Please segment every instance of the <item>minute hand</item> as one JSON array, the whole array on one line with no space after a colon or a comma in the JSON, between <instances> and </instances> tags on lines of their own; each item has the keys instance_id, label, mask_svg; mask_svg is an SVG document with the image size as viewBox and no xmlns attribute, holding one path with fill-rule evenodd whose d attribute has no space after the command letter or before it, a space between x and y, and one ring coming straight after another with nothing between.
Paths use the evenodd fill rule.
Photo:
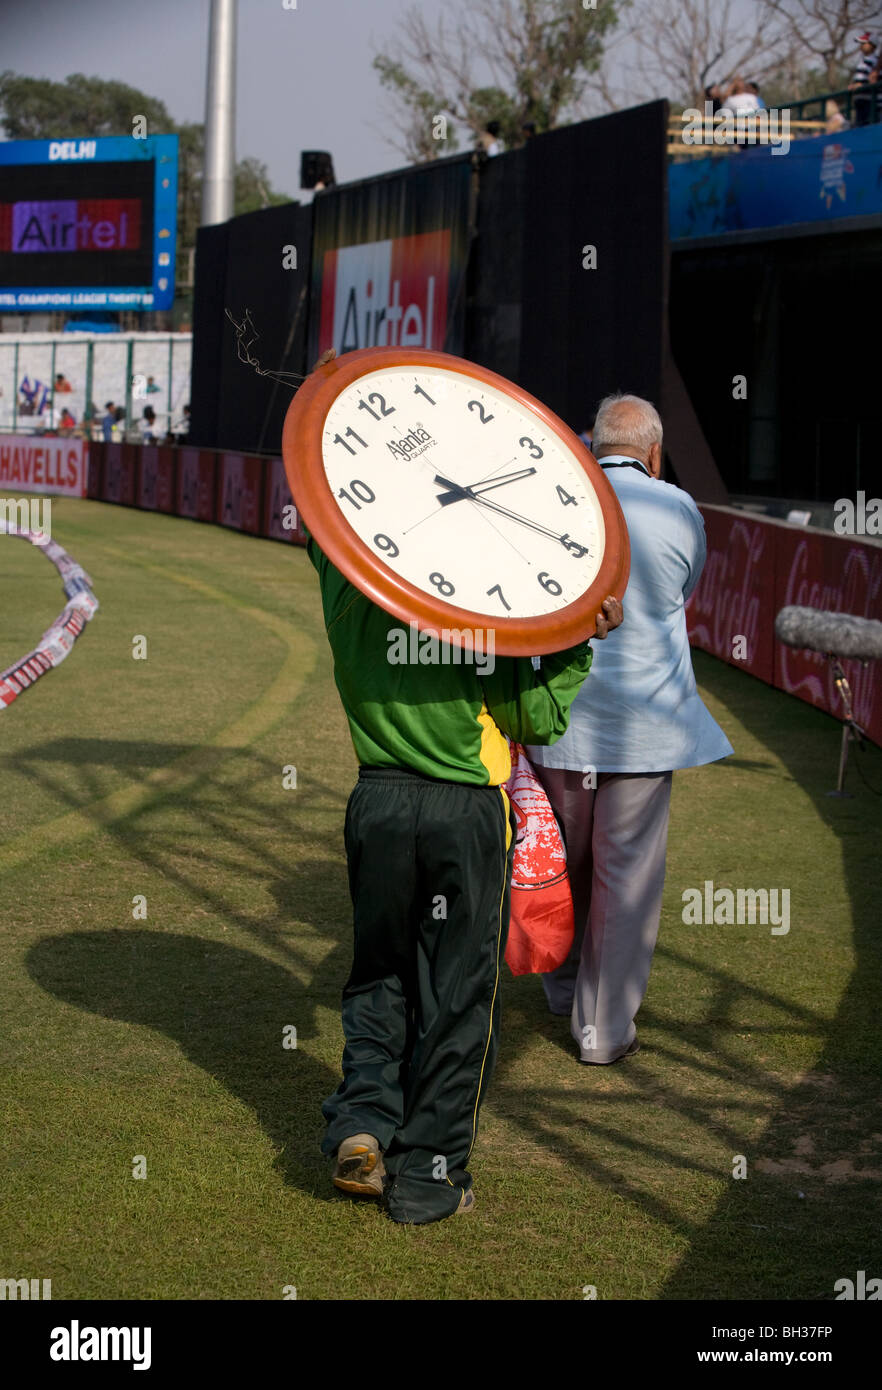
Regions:
<instances>
[{"instance_id":1,"label":"minute hand","mask_svg":"<svg viewBox=\"0 0 882 1390\"><path fill-rule=\"evenodd\" d=\"M435 482L471 501L515 521L520 524L560 543L579 558L587 553L587 549L571 539L568 533L559 534L480 495L476 495L471 489L462 487L440 476L436 476Z\"/></svg>"}]
</instances>

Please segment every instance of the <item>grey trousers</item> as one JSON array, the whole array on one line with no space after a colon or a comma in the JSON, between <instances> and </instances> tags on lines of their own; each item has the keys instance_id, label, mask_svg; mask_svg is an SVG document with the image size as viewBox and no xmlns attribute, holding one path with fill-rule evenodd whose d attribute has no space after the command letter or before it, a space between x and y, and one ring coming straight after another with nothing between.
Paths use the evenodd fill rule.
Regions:
<instances>
[{"instance_id":1,"label":"grey trousers","mask_svg":"<svg viewBox=\"0 0 882 1390\"><path fill-rule=\"evenodd\" d=\"M663 892L672 774L596 773L597 789L584 788L582 771L534 767L561 827L567 850L567 865L573 895L576 931L570 956L558 969L541 977L552 1013L571 1015L571 1029L584 1062L611 1063L624 1054L636 1037L634 1019L645 995L658 933Z\"/></svg>"}]
</instances>

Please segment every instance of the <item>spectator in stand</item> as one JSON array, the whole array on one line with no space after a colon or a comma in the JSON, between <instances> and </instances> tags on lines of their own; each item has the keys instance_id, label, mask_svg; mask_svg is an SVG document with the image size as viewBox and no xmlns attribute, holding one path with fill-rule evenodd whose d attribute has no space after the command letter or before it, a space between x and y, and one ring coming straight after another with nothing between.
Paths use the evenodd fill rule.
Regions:
<instances>
[{"instance_id":1,"label":"spectator in stand","mask_svg":"<svg viewBox=\"0 0 882 1390\"><path fill-rule=\"evenodd\" d=\"M751 81L746 83L747 91L755 96L757 100L757 109L762 110L767 110L766 105L761 95L759 87L756 82Z\"/></svg>"},{"instance_id":2,"label":"spectator in stand","mask_svg":"<svg viewBox=\"0 0 882 1390\"><path fill-rule=\"evenodd\" d=\"M861 56L852 74L848 89L856 93L852 102L855 127L872 123L875 118L876 88L878 82L880 58L876 42L867 30L860 35L858 40Z\"/></svg>"},{"instance_id":3,"label":"spectator in stand","mask_svg":"<svg viewBox=\"0 0 882 1390\"><path fill-rule=\"evenodd\" d=\"M76 425L76 419L68 409L62 407L60 418L58 424L59 433L66 436L71 434Z\"/></svg>"},{"instance_id":4,"label":"spectator in stand","mask_svg":"<svg viewBox=\"0 0 882 1390\"><path fill-rule=\"evenodd\" d=\"M505 148L499 137L500 125L498 121L493 120L488 122L479 137L481 147L488 158L501 154Z\"/></svg>"},{"instance_id":5,"label":"spectator in stand","mask_svg":"<svg viewBox=\"0 0 882 1390\"><path fill-rule=\"evenodd\" d=\"M705 102L710 102L712 109L711 113L714 117L721 108L722 102L722 92L719 84L711 84L704 89Z\"/></svg>"},{"instance_id":6,"label":"spectator in stand","mask_svg":"<svg viewBox=\"0 0 882 1390\"><path fill-rule=\"evenodd\" d=\"M725 94L725 99L720 110L730 111L737 116L742 114L746 116L759 110L759 101L756 94L748 90L748 86L740 76L736 76L731 82Z\"/></svg>"},{"instance_id":7,"label":"spectator in stand","mask_svg":"<svg viewBox=\"0 0 882 1390\"><path fill-rule=\"evenodd\" d=\"M188 438L190 426L190 405L188 403L183 406L182 417L173 425L173 431L177 444L186 444Z\"/></svg>"},{"instance_id":8,"label":"spectator in stand","mask_svg":"<svg viewBox=\"0 0 882 1390\"><path fill-rule=\"evenodd\" d=\"M45 404L47 390L38 379L32 384L28 375L22 379L19 390L24 400L20 408L19 414L32 415L41 413Z\"/></svg>"},{"instance_id":9,"label":"spectator in stand","mask_svg":"<svg viewBox=\"0 0 882 1390\"><path fill-rule=\"evenodd\" d=\"M825 102L825 134L830 135L836 134L849 128L849 124L835 100L831 98Z\"/></svg>"},{"instance_id":10,"label":"spectator in stand","mask_svg":"<svg viewBox=\"0 0 882 1390\"><path fill-rule=\"evenodd\" d=\"M102 431L102 437L105 442L111 442L113 438L113 429L116 423L117 418L113 401L107 401L105 408L105 414L101 421Z\"/></svg>"},{"instance_id":11,"label":"spectator in stand","mask_svg":"<svg viewBox=\"0 0 882 1390\"><path fill-rule=\"evenodd\" d=\"M142 437L142 442L146 444L152 444L157 442L157 430L155 410L149 403L143 410L143 418L141 423Z\"/></svg>"},{"instance_id":12,"label":"spectator in stand","mask_svg":"<svg viewBox=\"0 0 882 1390\"><path fill-rule=\"evenodd\" d=\"M159 393L161 388L157 385L153 376L148 374L145 392L147 394Z\"/></svg>"},{"instance_id":13,"label":"spectator in stand","mask_svg":"<svg viewBox=\"0 0 882 1390\"><path fill-rule=\"evenodd\" d=\"M55 378L55 384L54 389L56 394L61 393L68 393L72 392L73 388L70 382L62 373L58 373Z\"/></svg>"}]
</instances>

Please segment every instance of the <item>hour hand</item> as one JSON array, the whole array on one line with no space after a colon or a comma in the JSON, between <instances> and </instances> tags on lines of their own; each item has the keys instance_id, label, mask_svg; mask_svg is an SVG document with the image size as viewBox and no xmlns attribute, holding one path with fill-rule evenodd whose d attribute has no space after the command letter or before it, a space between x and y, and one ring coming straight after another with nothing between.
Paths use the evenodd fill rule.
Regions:
<instances>
[{"instance_id":1,"label":"hour hand","mask_svg":"<svg viewBox=\"0 0 882 1390\"><path fill-rule=\"evenodd\" d=\"M437 474L433 481L448 490L443 493L439 494L437 500L442 507L456 501L469 498L470 494L467 489Z\"/></svg>"}]
</instances>

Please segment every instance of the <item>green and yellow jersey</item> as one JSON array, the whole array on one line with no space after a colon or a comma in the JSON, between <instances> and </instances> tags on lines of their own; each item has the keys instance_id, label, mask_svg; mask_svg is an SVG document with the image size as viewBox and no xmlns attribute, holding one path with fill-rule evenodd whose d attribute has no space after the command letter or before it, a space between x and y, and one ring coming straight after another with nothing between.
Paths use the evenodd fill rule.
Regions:
<instances>
[{"instance_id":1,"label":"green and yellow jersey","mask_svg":"<svg viewBox=\"0 0 882 1390\"><path fill-rule=\"evenodd\" d=\"M538 670L530 658L498 657L486 667L448 660L454 654L439 643L437 665L390 662L391 633L403 626L349 583L309 537L307 552L319 575L324 617L334 661L335 679L349 724L356 757L362 766L405 768L430 778L476 785L503 785L512 772L506 735L518 743L552 744L566 732L571 704L591 666L592 652L587 641L565 651L544 657Z\"/></svg>"}]
</instances>

